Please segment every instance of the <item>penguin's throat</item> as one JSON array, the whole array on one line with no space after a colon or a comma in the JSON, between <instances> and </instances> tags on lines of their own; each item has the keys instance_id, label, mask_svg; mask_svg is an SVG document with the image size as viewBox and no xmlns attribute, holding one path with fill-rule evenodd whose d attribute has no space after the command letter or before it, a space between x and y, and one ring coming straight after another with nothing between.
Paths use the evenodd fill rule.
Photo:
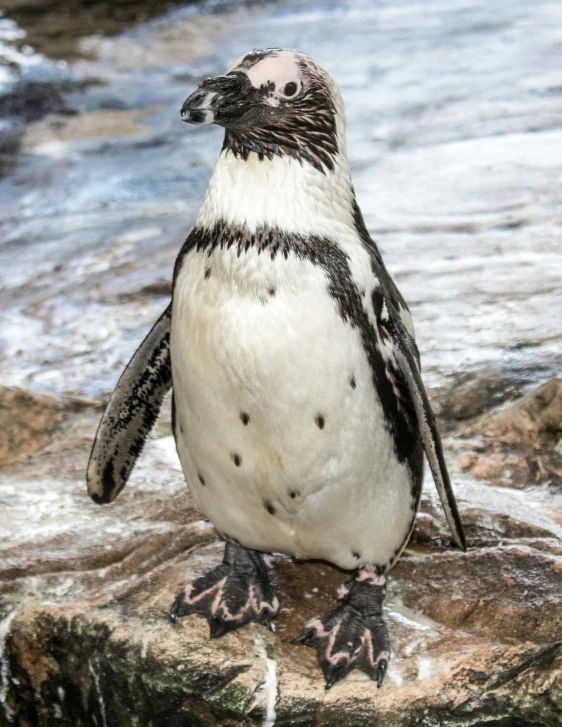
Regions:
<instances>
[{"instance_id":1,"label":"penguin's throat","mask_svg":"<svg viewBox=\"0 0 562 727\"><path fill-rule=\"evenodd\" d=\"M260 160L271 159L275 156L292 158L297 160L302 164L309 164L321 172L326 173L334 170L335 158L338 154L338 138L335 126L330 133L321 133L316 135L295 129L290 133L279 132L275 134L269 133L259 128L249 128L242 130L226 130L223 146L223 151L228 150L239 159L247 160L251 153L256 153Z\"/></svg>"},{"instance_id":2,"label":"penguin's throat","mask_svg":"<svg viewBox=\"0 0 562 727\"><path fill-rule=\"evenodd\" d=\"M215 166L204 201L196 222L196 226L210 228L220 221L233 226L242 226L252 231L258 228L269 227L300 234L324 235L333 238L342 228L355 229L353 205L354 195L346 157L339 154L335 156L332 170L320 170L312 165L287 155L264 157L252 151L243 159L227 148L222 151Z\"/></svg>"}]
</instances>

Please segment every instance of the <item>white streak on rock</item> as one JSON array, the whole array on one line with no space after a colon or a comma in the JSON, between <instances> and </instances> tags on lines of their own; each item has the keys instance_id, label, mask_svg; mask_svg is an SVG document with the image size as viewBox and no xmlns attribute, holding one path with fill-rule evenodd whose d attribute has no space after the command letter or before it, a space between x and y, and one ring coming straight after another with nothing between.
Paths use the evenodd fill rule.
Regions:
<instances>
[{"instance_id":1,"label":"white streak on rock","mask_svg":"<svg viewBox=\"0 0 562 727\"><path fill-rule=\"evenodd\" d=\"M391 681L398 687L402 686L403 680L402 674L400 669L393 665L388 671L387 678ZM392 665L392 660L391 663Z\"/></svg>"},{"instance_id":2,"label":"white streak on rock","mask_svg":"<svg viewBox=\"0 0 562 727\"><path fill-rule=\"evenodd\" d=\"M0 687L0 704L8 721L13 722L13 712L6 703L6 699L8 690L8 684L10 677L9 661L5 653L5 649L6 641L10 632L11 624L16 614L16 610L12 610L0 623L0 676L1 680Z\"/></svg>"},{"instance_id":3,"label":"white streak on rock","mask_svg":"<svg viewBox=\"0 0 562 727\"><path fill-rule=\"evenodd\" d=\"M276 716L277 684L276 664L275 660L266 656L266 662L267 668L265 686L267 696L266 711L265 719L263 723L263 727L271 727L275 726Z\"/></svg>"},{"instance_id":4,"label":"white streak on rock","mask_svg":"<svg viewBox=\"0 0 562 727\"><path fill-rule=\"evenodd\" d=\"M431 675L433 670L432 667L432 662L430 658L424 657L417 657L418 674L418 678L420 681L429 678Z\"/></svg>"},{"instance_id":5,"label":"white streak on rock","mask_svg":"<svg viewBox=\"0 0 562 727\"><path fill-rule=\"evenodd\" d=\"M94 680L94 683L97 694L100 707L100 711L102 719L103 727L108 727L107 723L106 714L105 704L103 698L99 677L99 674L95 671L93 663L93 659L89 659L88 664L90 672Z\"/></svg>"},{"instance_id":6,"label":"white streak on rock","mask_svg":"<svg viewBox=\"0 0 562 727\"><path fill-rule=\"evenodd\" d=\"M141 654L141 658L144 659L146 658L148 651L148 637L145 636L142 640Z\"/></svg>"},{"instance_id":7,"label":"white streak on rock","mask_svg":"<svg viewBox=\"0 0 562 727\"><path fill-rule=\"evenodd\" d=\"M266 699L265 710L265 716L261 727L274 727L276 720L277 682L277 668L276 661L272 658L268 656L266 643L262 635L257 635L253 640L257 656L261 658L265 664L265 674L264 679L259 688L264 690Z\"/></svg>"}]
</instances>

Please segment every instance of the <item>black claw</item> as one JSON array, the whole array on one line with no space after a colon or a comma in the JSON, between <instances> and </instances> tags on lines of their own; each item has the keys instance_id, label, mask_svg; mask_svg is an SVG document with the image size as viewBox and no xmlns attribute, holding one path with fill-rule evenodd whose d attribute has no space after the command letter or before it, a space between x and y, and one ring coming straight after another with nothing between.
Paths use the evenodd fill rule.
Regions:
<instances>
[{"instance_id":1,"label":"black claw","mask_svg":"<svg viewBox=\"0 0 562 727\"><path fill-rule=\"evenodd\" d=\"M349 663L345 660L341 660L333 667L329 666L324 671L326 682L325 690L328 690L335 684L343 679L348 674L349 668Z\"/></svg>"},{"instance_id":2,"label":"black claw","mask_svg":"<svg viewBox=\"0 0 562 727\"><path fill-rule=\"evenodd\" d=\"M376 677L377 685L378 688L381 688L383 683L387 668L387 660L383 659L378 662Z\"/></svg>"},{"instance_id":3,"label":"black claw","mask_svg":"<svg viewBox=\"0 0 562 727\"><path fill-rule=\"evenodd\" d=\"M170 620L174 623L176 622L178 616L182 615L181 611L184 601L183 592L176 597L173 603L169 613Z\"/></svg>"},{"instance_id":4,"label":"black claw","mask_svg":"<svg viewBox=\"0 0 562 727\"><path fill-rule=\"evenodd\" d=\"M264 614L260 620L259 622L267 628L270 632L274 631L271 619L268 616Z\"/></svg>"},{"instance_id":5,"label":"black claw","mask_svg":"<svg viewBox=\"0 0 562 727\"><path fill-rule=\"evenodd\" d=\"M208 620L210 628L210 638L214 639L219 638L224 635L227 631L227 624L222 620L220 616L216 615L216 616L209 618Z\"/></svg>"},{"instance_id":6,"label":"black claw","mask_svg":"<svg viewBox=\"0 0 562 727\"><path fill-rule=\"evenodd\" d=\"M213 639L217 639L224 635L224 631L223 630L220 626L216 625L211 625L210 628L210 638Z\"/></svg>"},{"instance_id":7,"label":"black claw","mask_svg":"<svg viewBox=\"0 0 562 727\"><path fill-rule=\"evenodd\" d=\"M308 645L309 640L312 639L316 632L315 629L310 629L303 631L303 633L291 641L291 644L296 645L300 644L304 645Z\"/></svg>"}]
</instances>

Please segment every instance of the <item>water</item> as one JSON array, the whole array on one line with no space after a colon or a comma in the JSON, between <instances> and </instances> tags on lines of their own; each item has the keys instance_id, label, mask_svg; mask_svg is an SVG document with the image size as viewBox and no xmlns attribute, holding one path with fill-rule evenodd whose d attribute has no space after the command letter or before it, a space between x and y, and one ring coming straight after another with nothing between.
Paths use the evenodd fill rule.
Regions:
<instances>
[{"instance_id":1,"label":"water","mask_svg":"<svg viewBox=\"0 0 562 727\"><path fill-rule=\"evenodd\" d=\"M562 72L558 58L562 34L562 5L548 2L513 2L494 7L485 2L354 2L286 2L213 8L182 7L114 37L81 37L77 50L90 58L74 58L64 72L72 82L63 97L63 111L27 125L16 168L0 181L0 369L3 382L38 390L107 397L127 359L166 303L174 258L198 209L221 142L222 130L188 127L179 120L179 107L201 77L222 72L236 58L253 47L295 46L315 56L335 75L342 89L348 115L348 145L355 187L365 218L413 311L428 383L437 387L460 371L491 370L508 379L543 380L561 369L560 277L562 269L560 178L562 167ZM37 67L52 67L53 61L34 57Z\"/></svg>"}]
</instances>

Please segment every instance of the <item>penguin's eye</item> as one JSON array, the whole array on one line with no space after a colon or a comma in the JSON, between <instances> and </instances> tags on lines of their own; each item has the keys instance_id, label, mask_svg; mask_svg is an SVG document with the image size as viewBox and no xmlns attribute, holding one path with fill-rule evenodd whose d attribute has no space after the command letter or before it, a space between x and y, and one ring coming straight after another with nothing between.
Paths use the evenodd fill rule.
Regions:
<instances>
[{"instance_id":1,"label":"penguin's eye","mask_svg":"<svg viewBox=\"0 0 562 727\"><path fill-rule=\"evenodd\" d=\"M294 81L290 81L281 86L279 92L283 97L288 98L293 98L297 93L299 89L299 84Z\"/></svg>"}]
</instances>

